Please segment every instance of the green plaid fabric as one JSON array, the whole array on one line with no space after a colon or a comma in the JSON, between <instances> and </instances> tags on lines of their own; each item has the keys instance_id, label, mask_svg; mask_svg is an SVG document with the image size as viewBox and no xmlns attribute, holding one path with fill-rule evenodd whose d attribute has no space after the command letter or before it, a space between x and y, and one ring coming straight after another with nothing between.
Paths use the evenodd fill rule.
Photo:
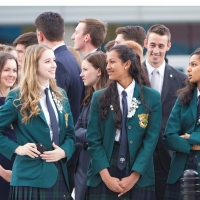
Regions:
<instances>
[{"instance_id":1,"label":"green plaid fabric","mask_svg":"<svg viewBox=\"0 0 200 200\"><path fill-rule=\"evenodd\" d=\"M182 193L181 195L181 190L180 186L181 184L181 180L179 179L173 184L167 184L167 185L165 193L164 200L182 200L183 198ZM188 169L198 170L197 169L197 167L195 163L191 160L189 156L188 155L188 159L187 159L184 171ZM196 199L200 199L200 195L199 198Z\"/></svg>"},{"instance_id":2,"label":"green plaid fabric","mask_svg":"<svg viewBox=\"0 0 200 200\"><path fill-rule=\"evenodd\" d=\"M10 189L9 200L73 200L70 193L69 193L66 182L65 181L64 176L62 171L60 162L57 162L58 173L58 177L56 182L54 186L50 188L40 188L21 186L10 186Z\"/></svg>"},{"instance_id":3,"label":"green plaid fabric","mask_svg":"<svg viewBox=\"0 0 200 200\"><path fill-rule=\"evenodd\" d=\"M114 192L107 188L107 187L102 180L101 183L96 187L88 187L85 198L85 200L117 200L115 199L122 200L155 200L155 190L154 185L146 187L140 187L136 185L128 192L121 196L122 197L117 197L118 193ZM118 169L117 164L118 155L119 151L119 144L115 142L115 144L113 150L112 157L110 163L110 167L109 172L111 176L116 177L120 179L126 176L130 175L131 171L130 172L129 160L127 163L126 168L122 171Z\"/></svg>"}]
</instances>

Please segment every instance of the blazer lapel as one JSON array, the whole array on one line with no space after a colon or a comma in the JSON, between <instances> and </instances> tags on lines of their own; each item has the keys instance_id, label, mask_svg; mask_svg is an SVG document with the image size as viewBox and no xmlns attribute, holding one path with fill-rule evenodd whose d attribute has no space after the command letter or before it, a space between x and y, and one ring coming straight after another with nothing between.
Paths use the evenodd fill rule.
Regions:
<instances>
[{"instance_id":1,"label":"blazer lapel","mask_svg":"<svg viewBox=\"0 0 200 200\"><path fill-rule=\"evenodd\" d=\"M195 123L196 123L197 117L197 89L195 89L193 96L192 101L191 101L189 106L191 110ZM199 121L198 124L196 125L199 125Z\"/></svg>"},{"instance_id":2,"label":"blazer lapel","mask_svg":"<svg viewBox=\"0 0 200 200\"><path fill-rule=\"evenodd\" d=\"M40 108L40 112L38 116L47 124L47 122L43 111L41 105L39 101L39 104L38 104Z\"/></svg>"},{"instance_id":3,"label":"blazer lapel","mask_svg":"<svg viewBox=\"0 0 200 200\"><path fill-rule=\"evenodd\" d=\"M174 76L171 69L167 66L169 65L166 65L165 68L164 77L162 89L161 96L161 102L163 103L165 99L170 88L172 82L174 78Z\"/></svg>"}]
</instances>

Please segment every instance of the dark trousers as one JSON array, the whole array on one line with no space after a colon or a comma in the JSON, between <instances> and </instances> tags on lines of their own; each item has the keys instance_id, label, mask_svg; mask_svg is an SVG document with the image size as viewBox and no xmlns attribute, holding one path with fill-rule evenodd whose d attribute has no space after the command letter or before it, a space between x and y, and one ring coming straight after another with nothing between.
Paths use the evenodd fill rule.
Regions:
<instances>
[{"instance_id":1,"label":"dark trousers","mask_svg":"<svg viewBox=\"0 0 200 200\"><path fill-rule=\"evenodd\" d=\"M165 191L166 189L168 174L163 168L158 155L157 148L154 153L154 162L155 178L155 186L156 200L163 200L164 198Z\"/></svg>"}]
</instances>

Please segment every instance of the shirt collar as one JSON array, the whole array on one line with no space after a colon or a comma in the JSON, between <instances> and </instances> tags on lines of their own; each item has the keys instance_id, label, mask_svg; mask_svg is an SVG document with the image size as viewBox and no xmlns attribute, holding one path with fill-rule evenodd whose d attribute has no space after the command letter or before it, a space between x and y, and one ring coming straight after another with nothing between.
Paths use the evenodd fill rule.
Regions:
<instances>
[{"instance_id":1,"label":"shirt collar","mask_svg":"<svg viewBox=\"0 0 200 200\"><path fill-rule=\"evenodd\" d=\"M61 44L55 46L51 49L54 51L59 47L65 45L65 43L61 43Z\"/></svg>"},{"instance_id":2,"label":"shirt collar","mask_svg":"<svg viewBox=\"0 0 200 200\"><path fill-rule=\"evenodd\" d=\"M135 87L135 83L134 78L132 82L126 89L124 89L117 81L117 84L118 94L121 95L123 90L127 91L126 92L127 94L127 96L131 94L133 94L133 92Z\"/></svg>"},{"instance_id":3,"label":"shirt collar","mask_svg":"<svg viewBox=\"0 0 200 200\"><path fill-rule=\"evenodd\" d=\"M95 52L97 49L97 48L93 50L88 54Z\"/></svg>"},{"instance_id":4,"label":"shirt collar","mask_svg":"<svg viewBox=\"0 0 200 200\"><path fill-rule=\"evenodd\" d=\"M166 64L164 59L164 62L156 69L158 70L161 77L164 77L165 65ZM149 75L151 75L153 71L155 68L149 64L147 60L146 59L146 64L147 70Z\"/></svg>"},{"instance_id":5,"label":"shirt collar","mask_svg":"<svg viewBox=\"0 0 200 200\"><path fill-rule=\"evenodd\" d=\"M197 86L197 99L200 94L200 92Z\"/></svg>"}]
</instances>

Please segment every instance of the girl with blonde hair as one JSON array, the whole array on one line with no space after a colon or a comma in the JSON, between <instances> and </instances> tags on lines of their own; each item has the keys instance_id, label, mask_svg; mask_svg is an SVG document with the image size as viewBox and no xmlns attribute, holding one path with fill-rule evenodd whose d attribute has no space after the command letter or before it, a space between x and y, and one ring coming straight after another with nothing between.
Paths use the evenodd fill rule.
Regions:
<instances>
[{"instance_id":1,"label":"girl with blonde hair","mask_svg":"<svg viewBox=\"0 0 200 200\"><path fill-rule=\"evenodd\" d=\"M9 92L5 104L0 110L0 118L5 120L0 120L0 151L10 160L15 153L17 155L13 166L9 199L15 200L20 199L29 199L33 200L44 199L71 199L71 195L69 191L68 177L66 163L70 158L74 150L74 146L75 138L73 121L67 96L65 91L56 86L55 76L56 66L54 53L51 49L43 45L33 45L26 48L25 56L22 65L22 77L18 88ZM2 134L3 129L12 123L17 139L17 143L9 139Z\"/></svg>"}]
</instances>

